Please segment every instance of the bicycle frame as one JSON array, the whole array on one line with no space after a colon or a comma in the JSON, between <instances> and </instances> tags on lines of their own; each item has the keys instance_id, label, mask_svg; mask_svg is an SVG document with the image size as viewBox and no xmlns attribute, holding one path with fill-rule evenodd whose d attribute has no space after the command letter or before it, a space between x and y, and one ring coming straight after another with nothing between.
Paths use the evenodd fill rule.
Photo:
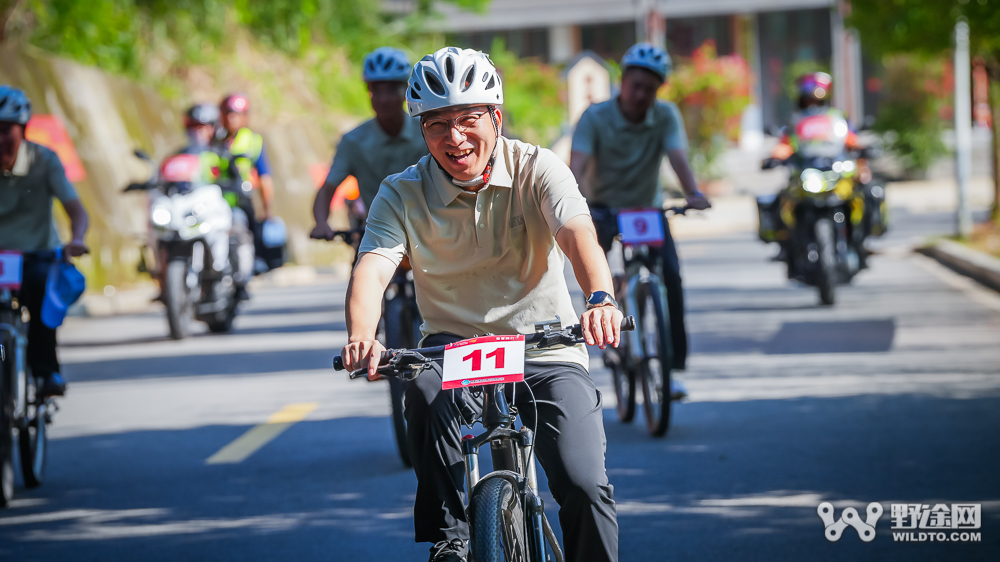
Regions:
<instances>
[{"instance_id":1,"label":"bicycle frame","mask_svg":"<svg viewBox=\"0 0 1000 562\"><path fill-rule=\"evenodd\" d=\"M468 519L472 521L473 503L479 485L495 478L501 478L509 481L518 494L525 517L531 559L540 562L547 561L545 542L550 544L555 562L563 562L564 558L557 539L544 513L544 503L537 493L537 470L533 453L534 432L526 427L514 430L518 410L508 403L505 393L505 384L481 386L484 400L480 419L485 431L477 436L463 438L462 451L465 460L467 496L470 504L466 506ZM444 354L444 345L413 350L389 350L378 370L380 374L413 380L435 360L430 358ZM554 321L537 323L535 333L525 337L525 343L537 344L538 349L560 345L572 345L583 341L580 325L562 329L558 316ZM480 478L479 448L490 442L493 471ZM635 318L628 316L623 319L621 329L627 331L635 330ZM343 359L338 355L332 362L336 370L344 370ZM366 369L350 372L350 378L361 378L367 375Z\"/></svg>"},{"instance_id":2,"label":"bicycle frame","mask_svg":"<svg viewBox=\"0 0 1000 562\"><path fill-rule=\"evenodd\" d=\"M533 561L546 561L546 540L551 545L553 554L557 562L562 562L563 556L557 540L544 513L544 502L537 495L537 470L533 453L534 433L525 426L518 430L513 429L518 411L509 405L505 395L505 384L485 386L481 423L486 431L478 436L466 436L462 444L466 467L467 497L471 499L466 511L472 510L471 500L474 496L473 492L480 481L493 477L500 477L508 480L521 495L524 510L529 516L527 520ZM494 470L480 479L479 448L488 442L491 446L491 453Z\"/></svg>"}]
</instances>

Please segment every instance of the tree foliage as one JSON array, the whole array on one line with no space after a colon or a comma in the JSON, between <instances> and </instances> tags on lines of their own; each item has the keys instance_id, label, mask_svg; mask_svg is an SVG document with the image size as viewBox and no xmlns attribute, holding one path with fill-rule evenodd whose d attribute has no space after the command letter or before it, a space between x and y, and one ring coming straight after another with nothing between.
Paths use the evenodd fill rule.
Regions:
<instances>
[{"instance_id":1,"label":"tree foliage","mask_svg":"<svg viewBox=\"0 0 1000 562\"><path fill-rule=\"evenodd\" d=\"M1000 53L1000 1L991 0L851 0L851 13L846 23L859 31L866 49L877 54L906 53L920 53L928 55L937 55L953 46L954 27L960 17L966 17L970 27L970 46L973 54L998 60Z\"/></svg>"}]
</instances>

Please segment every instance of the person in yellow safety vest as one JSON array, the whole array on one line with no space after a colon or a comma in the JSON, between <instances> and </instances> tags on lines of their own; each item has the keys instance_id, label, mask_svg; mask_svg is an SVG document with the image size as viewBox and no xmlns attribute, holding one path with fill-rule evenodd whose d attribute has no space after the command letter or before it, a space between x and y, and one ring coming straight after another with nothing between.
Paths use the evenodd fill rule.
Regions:
<instances>
[{"instance_id":1,"label":"person in yellow safety vest","mask_svg":"<svg viewBox=\"0 0 1000 562\"><path fill-rule=\"evenodd\" d=\"M235 157L235 164L243 181L243 190L249 195L254 188L259 192L264 221L272 218L273 180L262 137L248 128L249 114L249 100L244 94L233 93L226 96L220 104L222 130L225 134L218 143ZM257 257L262 258L264 251L260 227L252 205L251 197L243 198L240 206L247 215L254 238ZM262 259L258 259L254 272L265 272L268 268Z\"/></svg>"}]
</instances>

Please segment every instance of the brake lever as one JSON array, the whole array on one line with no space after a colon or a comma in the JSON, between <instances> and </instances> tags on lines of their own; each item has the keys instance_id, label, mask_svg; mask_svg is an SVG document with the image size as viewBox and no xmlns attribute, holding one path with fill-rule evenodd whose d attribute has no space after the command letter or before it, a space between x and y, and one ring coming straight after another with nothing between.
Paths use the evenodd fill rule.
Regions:
<instances>
[{"instance_id":1,"label":"brake lever","mask_svg":"<svg viewBox=\"0 0 1000 562\"><path fill-rule=\"evenodd\" d=\"M414 380L421 374L423 370L429 367L434 363L434 359L429 359L417 352L407 350L393 353L386 364L378 367L376 372L383 376L390 377L396 377L405 381ZM350 373L349 378L352 379L367 377L368 373L368 369L360 369Z\"/></svg>"}]
</instances>

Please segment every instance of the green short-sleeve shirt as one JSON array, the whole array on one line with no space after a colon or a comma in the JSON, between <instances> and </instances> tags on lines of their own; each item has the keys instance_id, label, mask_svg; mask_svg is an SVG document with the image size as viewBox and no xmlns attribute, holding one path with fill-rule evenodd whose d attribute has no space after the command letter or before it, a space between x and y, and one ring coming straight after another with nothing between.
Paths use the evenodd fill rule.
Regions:
<instances>
[{"instance_id":1,"label":"green short-sleeve shirt","mask_svg":"<svg viewBox=\"0 0 1000 562\"><path fill-rule=\"evenodd\" d=\"M572 151L591 155L595 162L594 174L590 178L591 202L615 208L646 207L654 205L659 197L659 170L663 155L670 149L687 149L688 141L679 109L672 102L656 101L647 113L643 122L636 124L628 122L622 114L616 98L590 106L581 117L575 129L572 140Z\"/></svg>"},{"instance_id":2,"label":"green short-sleeve shirt","mask_svg":"<svg viewBox=\"0 0 1000 562\"><path fill-rule=\"evenodd\" d=\"M370 209L381 183L387 176L401 172L427 154L428 150L420 130L419 119L415 117L407 117L399 134L395 136L387 135L375 119L371 119L344 135L339 144L325 183L336 186L352 175L357 179L361 198L366 208Z\"/></svg>"},{"instance_id":3,"label":"green short-sleeve shirt","mask_svg":"<svg viewBox=\"0 0 1000 562\"><path fill-rule=\"evenodd\" d=\"M572 218L589 214L589 209L569 168L551 150L501 137L490 184L473 194L454 185L429 154L403 172L385 179L368 215L367 228L359 252L379 254L397 264L408 254L413 269L417 303L424 321L423 335L446 332L465 337L489 333L502 334L533 333L535 323L559 316L564 327L579 323L563 274L565 258L555 240L556 233ZM586 349L582 345L526 353L527 360L574 362L588 369L589 361Z\"/></svg>"},{"instance_id":4,"label":"green short-sleeve shirt","mask_svg":"<svg viewBox=\"0 0 1000 562\"><path fill-rule=\"evenodd\" d=\"M22 252L52 250L61 245L53 216L53 198L63 202L78 199L77 192L67 178L63 167L57 155L48 148L23 140L20 145L13 169L0 175L0 249L17 250Z\"/></svg>"}]
</instances>

